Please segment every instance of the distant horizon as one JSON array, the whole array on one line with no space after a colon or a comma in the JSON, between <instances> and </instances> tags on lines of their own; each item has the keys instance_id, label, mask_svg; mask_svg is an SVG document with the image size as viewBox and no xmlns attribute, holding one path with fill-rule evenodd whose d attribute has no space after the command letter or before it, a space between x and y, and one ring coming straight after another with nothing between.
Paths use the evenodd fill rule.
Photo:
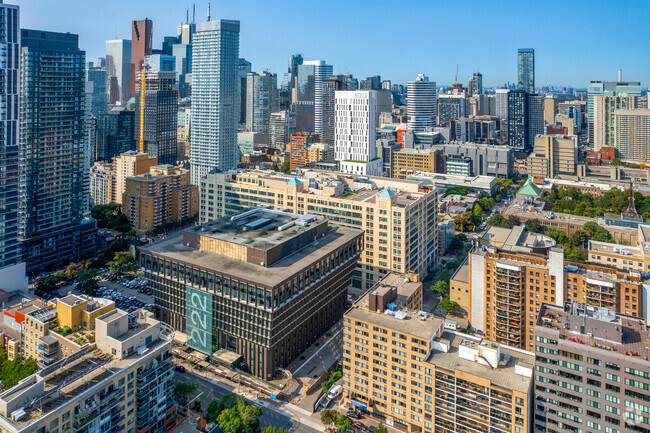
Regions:
<instances>
[{"instance_id":1,"label":"distant horizon","mask_svg":"<svg viewBox=\"0 0 650 433\"><path fill-rule=\"evenodd\" d=\"M603 0L566 2L555 0L531 4L508 0L489 5L479 0L450 1L433 4L422 0L411 0L397 8L387 0L346 2L333 0L326 4L306 5L298 0L285 0L282 8L262 0L230 2L212 0L211 19L233 19L241 21L240 56L251 62L253 71L266 70L278 74L278 84L287 68L287 60L292 53L302 54L305 59L321 59L334 66L334 73L350 73L360 80L376 74L397 84L405 84L422 72L437 83L452 82L458 65L458 81L465 85L476 69L483 74L484 88L497 88L517 80L517 49L535 48L536 75L535 84L537 88L545 86L585 88L591 80L616 81L619 67L623 69L623 80L639 81L645 90L650 83L650 58L647 54L647 42L650 38L650 28L645 22L650 13L650 2L627 2L614 4ZM177 26L186 20L186 10L192 21L192 2L185 3L169 0L116 0L109 2L66 0L47 2L40 0L4 0L20 6L21 28L76 33L89 62L105 56L105 40L131 38L131 21L147 17L154 22L154 48L160 48L164 36L175 36ZM206 21L207 0L196 1L196 23ZM614 36L601 30L608 22L621 23ZM555 20L544 17L552 11L562 11L562 17ZM462 20L462 9L470 10L475 18Z\"/></svg>"}]
</instances>

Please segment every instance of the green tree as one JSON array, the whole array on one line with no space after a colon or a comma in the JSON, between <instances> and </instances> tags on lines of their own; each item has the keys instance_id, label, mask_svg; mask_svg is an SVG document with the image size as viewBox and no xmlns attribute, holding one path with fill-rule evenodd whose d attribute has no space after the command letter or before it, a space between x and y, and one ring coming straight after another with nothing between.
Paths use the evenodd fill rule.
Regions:
<instances>
[{"instance_id":1,"label":"green tree","mask_svg":"<svg viewBox=\"0 0 650 433\"><path fill-rule=\"evenodd\" d=\"M331 373L327 381L326 381L321 384L322 392L324 393L328 392L331 387L342 377L342 372L338 370Z\"/></svg>"},{"instance_id":2,"label":"green tree","mask_svg":"<svg viewBox=\"0 0 650 433\"><path fill-rule=\"evenodd\" d=\"M273 426L266 426L261 429L260 433L276 433L276 428Z\"/></svg>"},{"instance_id":3,"label":"green tree","mask_svg":"<svg viewBox=\"0 0 650 433\"><path fill-rule=\"evenodd\" d=\"M496 201L491 197L487 196L480 199L479 200L479 206L486 212L490 210L494 205Z\"/></svg>"},{"instance_id":4,"label":"green tree","mask_svg":"<svg viewBox=\"0 0 650 433\"><path fill-rule=\"evenodd\" d=\"M8 360L7 355L4 349L0 347L0 381L4 390L8 390L20 382L20 381L36 372L39 368L37 362L32 358L28 358L26 359L19 356L10 361Z\"/></svg>"},{"instance_id":5,"label":"green tree","mask_svg":"<svg viewBox=\"0 0 650 433\"><path fill-rule=\"evenodd\" d=\"M514 227L513 223L511 222L507 219L501 214L496 214L493 216L488 220L488 224L492 226L500 227L505 228L510 228Z\"/></svg>"},{"instance_id":6,"label":"green tree","mask_svg":"<svg viewBox=\"0 0 650 433\"><path fill-rule=\"evenodd\" d=\"M484 213L483 209L479 206L476 206L473 210L471 216L472 223L476 226L480 225L483 219Z\"/></svg>"},{"instance_id":7,"label":"green tree","mask_svg":"<svg viewBox=\"0 0 650 433\"><path fill-rule=\"evenodd\" d=\"M67 280L66 275L64 271L57 271L49 275L39 278L36 284L35 293L37 296L41 296L47 293L50 293L56 290Z\"/></svg>"},{"instance_id":8,"label":"green tree","mask_svg":"<svg viewBox=\"0 0 650 433\"><path fill-rule=\"evenodd\" d=\"M213 400L210 404L207 409L206 414L206 420L208 423L212 423L216 422L218 416L221 410L220 409L220 404L217 400Z\"/></svg>"},{"instance_id":9,"label":"green tree","mask_svg":"<svg viewBox=\"0 0 650 433\"><path fill-rule=\"evenodd\" d=\"M538 233L542 233L543 229L542 225L538 219L530 219L525 222L525 226L528 231L531 232Z\"/></svg>"},{"instance_id":10,"label":"green tree","mask_svg":"<svg viewBox=\"0 0 650 433\"><path fill-rule=\"evenodd\" d=\"M350 429L351 425L350 421L348 417L344 415L340 415L337 419L336 422L336 426L338 431L345 432L349 429Z\"/></svg>"},{"instance_id":11,"label":"green tree","mask_svg":"<svg viewBox=\"0 0 650 433\"><path fill-rule=\"evenodd\" d=\"M461 233L462 234L459 234L455 235L450 245L449 250L452 254L456 254L460 253L463 249L463 245L467 240L467 236Z\"/></svg>"},{"instance_id":12,"label":"green tree","mask_svg":"<svg viewBox=\"0 0 650 433\"><path fill-rule=\"evenodd\" d=\"M291 171L290 166L290 162L289 160L285 160L282 165L282 171L287 174L289 174Z\"/></svg>"},{"instance_id":13,"label":"green tree","mask_svg":"<svg viewBox=\"0 0 650 433\"><path fill-rule=\"evenodd\" d=\"M232 407L223 409L217 417L217 423L223 432L230 433L254 433L258 431L259 427L259 418L262 414L262 409L259 407L254 407L247 403L244 398L240 396L235 396L236 404Z\"/></svg>"},{"instance_id":14,"label":"green tree","mask_svg":"<svg viewBox=\"0 0 650 433\"><path fill-rule=\"evenodd\" d=\"M468 188L463 186L455 186L447 188L446 193L448 195L464 195L468 194Z\"/></svg>"},{"instance_id":15,"label":"green tree","mask_svg":"<svg viewBox=\"0 0 650 433\"><path fill-rule=\"evenodd\" d=\"M186 406L188 402L190 396L197 388L195 384L189 383L180 382L176 384L174 391L174 395L177 403L182 406Z\"/></svg>"},{"instance_id":16,"label":"green tree","mask_svg":"<svg viewBox=\"0 0 650 433\"><path fill-rule=\"evenodd\" d=\"M444 281L437 281L434 285L430 286L430 290L434 292L444 296L448 291L448 286L446 282Z\"/></svg>"},{"instance_id":17,"label":"green tree","mask_svg":"<svg viewBox=\"0 0 650 433\"><path fill-rule=\"evenodd\" d=\"M133 237L137 236L137 232L133 229L130 229L130 230L126 232L126 236Z\"/></svg>"},{"instance_id":18,"label":"green tree","mask_svg":"<svg viewBox=\"0 0 650 433\"><path fill-rule=\"evenodd\" d=\"M271 167L272 170L277 172L281 170L280 169L277 163L278 162L273 162L272 166Z\"/></svg>"},{"instance_id":19,"label":"green tree","mask_svg":"<svg viewBox=\"0 0 650 433\"><path fill-rule=\"evenodd\" d=\"M83 269L83 267L81 264L77 264L73 262L67 266L67 267L65 271L66 278L69 280L74 280L79 274Z\"/></svg>"},{"instance_id":20,"label":"green tree","mask_svg":"<svg viewBox=\"0 0 650 433\"><path fill-rule=\"evenodd\" d=\"M202 405L200 401L199 400L195 400L192 405L191 410L196 413L200 413L202 408Z\"/></svg>"},{"instance_id":21,"label":"green tree","mask_svg":"<svg viewBox=\"0 0 650 433\"><path fill-rule=\"evenodd\" d=\"M99 286L98 283L100 273L98 269L93 268L89 268L84 270L79 273L76 280L78 290L84 293L92 294L96 293Z\"/></svg>"},{"instance_id":22,"label":"green tree","mask_svg":"<svg viewBox=\"0 0 650 433\"><path fill-rule=\"evenodd\" d=\"M388 433L386 426L383 425L383 423L381 423L374 429L373 433Z\"/></svg>"},{"instance_id":23,"label":"green tree","mask_svg":"<svg viewBox=\"0 0 650 433\"><path fill-rule=\"evenodd\" d=\"M585 223L581 231L585 232L587 238L590 240L602 242L613 242L613 238L610 232L604 228L593 221L588 221L590 222Z\"/></svg>"},{"instance_id":24,"label":"green tree","mask_svg":"<svg viewBox=\"0 0 650 433\"><path fill-rule=\"evenodd\" d=\"M336 422L338 415L336 411L328 409L321 411L321 422L325 425L330 426Z\"/></svg>"},{"instance_id":25,"label":"green tree","mask_svg":"<svg viewBox=\"0 0 650 433\"><path fill-rule=\"evenodd\" d=\"M450 300L448 296L446 296L441 299L439 306L449 314L454 314L460 310L460 306L457 302L453 301Z\"/></svg>"},{"instance_id":26,"label":"green tree","mask_svg":"<svg viewBox=\"0 0 650 433\"><path fill-rule=\"evenodd\" d=\"M114 273L119 275L127 273L132 273L138 271L138 265L135 258L131 253L127 252L117 252L112 260L108 262L109 270Z\"/></svg>"}]
</instances>

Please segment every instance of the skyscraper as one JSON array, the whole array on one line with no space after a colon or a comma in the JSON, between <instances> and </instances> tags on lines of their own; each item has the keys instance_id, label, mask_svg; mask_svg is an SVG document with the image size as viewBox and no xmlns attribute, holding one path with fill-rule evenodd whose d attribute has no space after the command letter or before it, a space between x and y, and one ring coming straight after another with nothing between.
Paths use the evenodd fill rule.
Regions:
<instances>
[{"instance_id":1,"label":"skyscraper","mask_svg":"<svg viewBox=\"0 0 650 433\"><path fill-rule=\"evenodd\" d=\"M333 146L335 142L335 116L336 112L335 107L335 95L336 91L347 90L351 90L346 88L346 78L342 75L337 75L330 78L323 80L323 120L321 140L323 142Z\"/></svg>"},{"instance_id":2,"label":"skyscraper","mask_svg":"<svg viewBox=\"0 0 650 433\"><path fill-rule=\"evenodd\" d=\"M508 119L508 94L510 90L506 88L501 88L499 89L495 89L495 110L496 116L502 119Z\"/></svg>"},{"instance_id":3,"label":"skyscraper","mask_svg":"<svg viewBox=\"0 0 650 433\"><path fill-rule=\"evenodd\" d=\"M246 114L246 130L253 132L268 133L269 127L270 114L278 111L277 75L264 71L257 73L248 73L247 77Z\"/></svg>"},{"instance_id":4,"label":"skyscraper","mask_svg":"<svg viewBox=\"0 0 650 433\"><path fill-rule=\"evenodd\" d=\"M287 68L289 87L289 92L291 96L292 91L296 84L295 85L296 78L298 74L298 66L303 64L304 60L302 54L294 54L289 57L288 62L288 70Z\"/></svg>"},{"instance_id":5,"label":"skyscraper","mask_svg":"<svg viewBox=\"0 0 650 433\"><path fill-rule=\"evenodd\" d=\"M537 94L528 94L526 100L527 105L526 124L527 133L526 142L526 150L533 150L534 146L534 141L536 136L544 133L543 101L541 96Z\"/></svg>"},{"instance_id":6,"label":"skyscraper","mask_svg":"<svg viewBox=\"0 0 650 433\"><path fill-rule=\"evenodd\" d=\"M192 117L191 140L191 172L192 184L199 185L200 179L213 169L225 170L235 167L238 161L239 153L237 142L238 100L238 90L239 35L240 23L235 20L215 20L199 24L193 42L193 76L191 109Z\"/></svg>"},{"instance_id":7,"label":"skyscraper","mask_svg":"<svg viewBox=\"0 0 650 433\"><path fill-rule=\"evenodd\" d=\"M159 164L168 164L175 165L177 160L177 129L178 93L175 88L176 80L176 71L146 71L145 76L145 90L144 101L141 97L141 82L143 78L141 72L136 73L136 85L135 133L138 150L146 153L157 158ZM144 108L140 106L144 102Z\"/></svg>"},{"instance_id":8,"label":"skyscraper","mask_svg":"<svg viewBox=\"0 0 650 433\"><path fill-rule=\"evenodd\" d=\"M518 83L517 88L525 91L531 94L535 92L535 68L534 49L530 48L520 48L518 51Z\"/></svg>"},{"instance_id":9,"label":"skyscraper","mask_svg":"<svg viewBox=\"0 0 650 433\"><path fill-rule=\"evenodd\" d=\"M302 66L313 66L313 83L314 95L313 99L314 103L314 130L319 136L322 132L323 113L322 96L322 86L323 80L332 76L333 72L333 65L328 65L322 60L315 60L311 61L304 61Z\"/></svg>"},{"instance_id":10,"label":"skyscraper","mask_svg":"<svg viewBox=\"0 0 650 433\"><path fill-rule=\"evenodd\" d=\"M640 82L625 82L620 80L618 81L591 81L588 86L587 115L589 143L592 145L594 144L594 97L603 95L607 92L614 93L624 93L628 96L632 96L641 97L641 87Z\"/></svg>"},{"instance_id":11,"label":"skyscraper","mask_svg":"<svg viewBox=\"0 0 650 433\"><path fill-rule=\"evenodd\" d=\"M430 82L428 78L422 74L418 74L415 81L409 81L407 87L408 128L414 132L423 132L429 127L433 127L436 125L437 111L437 94L435 82Z\"/></svg>"},{"instance_id":12,"label":"skyscraper","mask_svg":"<svg viewBox=\"0 0 650 433\"><path fill-rule=\"evenodd\" d=\"M527 107L527 93L523 90L512 90L507 93L508 127L508 146L516 150L525 150L527 143L527 131L526 127Z\"/></svg>"},{"instance_id":13,"label":"skyscraper","mask_svg":"<svg viewBox=\"0 0 650 433\"><path fill-rule=\"evenodd\" d=\"M24 186L21 196L20 217L20 236L24 246L24 256L30 273L36 274L43 270L68 264L92 253L96 247L96 222L84 218L87 193L85 181L87 175L84 171L84 126L85 84L84 73L85 53L78 49L78 35L22 29L22 46L21 113L20 134L22 158L24 165L21 175L21 182Z\"/></svg>"},{"instance_id":14,"label":"skyscraper","mask_svg":"<svg viewBox=\"0 0 650 433\"><path fill-rule=\"evenodd\" d=\"M483 91L482 84L482 74L478 72L473 73L472 82L472 87L473 88L469 89L472 95L481 95Z\"/></svg>"},{"instance_id":15,"label":"skyscraper","mask_svg":"<svg viewBox=\"0 0 650 433\"><path fill-rule=\"evenodd\" d=\"M135 141L135 112L131 110L125 110L124 107L114 107L110 112L100 114L97 120L97 139L95 160L110 162L113 158L118 156L123 153L136 150Z\"/></svg>"},{"instance_id":16,"label":"skyscraper","mask_svg":"<svg viewBox=\"0 0 650 433\"><path fill-rule=\"evenodd\" d=\"M337 91L335 95L336 122L335 137L335 159L340 162L340 170L345 173L378 176L383 176L383 159L377 156L375 115L376 105L375 97L371 91L363 90L355 91Z\"/></svg>"},{"instance_id":17,"label":"skyscraper","mask_svg":"<svg viewBox=\"0 0 650 433\"><path fill-rule=\"evenodd\" d=\"M88 69L86 78L88 82L92 82L92 93L89 110L92 115L96 118L101 114L106 112L108 103L106 86L107 82L107 72L105 68L93 68Z\"/></svg>"},{"instance_id":18,"label":"skyscraper","mask_svg":"<svg viewBox=\"0 0 650 433\"><path fill-rule=\"evenodd\" d=\"M250 62L243 58L238 59L238 79L239 77L238 86L239 86L238 107L239 112L238 115L238 121L240 125L246 125L246 115L247 93L247 79L248 73L252 72L252 66Z\"/></svg>"},{"instance_id":19,"label":"skyscraper","mask_svg":"<svg viewBox=\"0 0 650 433\"><path fill-rule=\"evenodd\" d=\"M139 72L142 68L144 64L145 56L153 54L152 53L153 22L146 18L144 20L132 21L132 33L131 56L131 81L130 96L132 97L136 95L135 82L136 72Z\"/></svg>"},{"instance_id":20,"label":"skyscraper","mask_svg":"<svg viewBox=\"0 0 650 433\"><path fill-rule=\"evenodd\" d=\"M296 129L296 121L295 116L291 111L283 110L271 114L269 122L269 138L270 146L277 149L284 150L285 146L289 141L290 135L294 133Z\"/></svg>"},{"instance_id":21,"label":"skyscraper","mask_svg":"<svg viewBox=\"0 0 650 433\"><path fill-rule=\"evenodd\" d=\"M109 77L116 77L117 81L119 97L118 100L125 102L130 99L131 81L131 53L132 45L130 40L119 39L117 40L110 40L106 41L106 68Z\"/></svg>"},{"instance_id":22,"label":"skyscraper","mask_svg":"<svg viewBox=\"0 0 650 433\"><path fill-rule=\"evenodd\" d=\"M0 74L3 78L0 82L0 98L3 102L0 106L0 165L2 172L0 176L0 289L5 290L23 289L27 287L27 282L25 278L25 266L22 262L20 245L18 241L18 208L20 188L19 163L20 158L19 137L20 79L20 39L19 6L4 4L0 2L0 14L3 18L0 22L0 51L3 60L0 66Z\"/></svg>"},{"instance_id":23,"label":"skyscraper","mask_svg":"<svg viewBox=\"0 0 650 433\"><path fill-rule=\"evenodd\" d=\"M623 92L609 92L593 97L593 138L594 150L598 151L603 147L615 146L618 129L630 129L630 124L617 124L615 114L618 110L639 109L639 97L635 96L631 96ZM641 140L641 147L648 147L647 143Z\"/></svg>"}]
</instances>

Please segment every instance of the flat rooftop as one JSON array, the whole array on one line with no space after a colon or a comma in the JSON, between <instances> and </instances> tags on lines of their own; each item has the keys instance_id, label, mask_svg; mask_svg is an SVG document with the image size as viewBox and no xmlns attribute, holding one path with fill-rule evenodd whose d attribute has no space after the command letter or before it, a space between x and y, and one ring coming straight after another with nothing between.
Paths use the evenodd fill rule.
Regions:
<instances>
[{"instance_id":1,"label":"flat rooftop","mask_svg":"<svg viewBox=\"0 0 650 433\"><path fill-rule=\"evenodd\" d=\"M267 250L297 236L301 233L323 224L326 220L322 217L314 215L299 215L272 209L256 208L249 211L225 217L193 227L186 229L185 232L194 233L200 236L215 239L234 244L243 245L257 249ZM286 229L279 230L285 225Z\"/></svg>"},{"instance_id":2,"label":"flat rooftop","mask_svg":"<svg viewBox=\"0 0 650 433\"><path fill-rule=\"evenodd\" d=\"M469 264L466 258L465 260L461 265L456 271L454 275L452 276L451 280L457 281L465 283L469 283Z\"/></svg>"},{"instance_id":3,"label":"flat rooftop","mask_svg":"<svg viewBox=\"0 0 650 433\"><path fill-rule=\"evenodd\" d=\"M512 251L531 252L533 248L548 248L553 247L557 244L551 237L527 231L524 226L516 226L510 229L492 226L490 226L481 239L485 243L495 246L499 249L505 251Z\"/></svg>"},{"instance_id":4,"label":"flat rooftop","mask_svg":"<svg viewBox=\"0 0 650 433\"><path fill-rule=\"evenodd\" d=\"M403 303L409 298L418 290L422 287L422 282L414 282L407 278L404 274L394 273L391 272L387 275L361 297L367 299L370 294L375 292L384 293L393 288L395 288L397 292L397 298L395 302L399 304Z\"/></svg>"},{"instance_id":5,"label":"flat rooftop","mask_svg":"<svg viewBox=\"0 0 650 433\"><path fill-rule=\"evenodd\" d=\"M630 258L637 257L642 257L643 253L642 249L638 247L627 246L610 243L589 240L588 243L588 251L607 254L627 256Z\"/></svg>"},{"instance_id":6,"label":"flat rooftop","mask_svg":"<svg viewBox=\"0 0 650 433\"><path fill-rule=\"evenodd\" d=\"M561 338L589 346L596 345L607 348L612 351L646 359L650 356L650 330L643 321L638 318L619 314L612 310L575 303L565 308L544 303L537 318L537 326L556 329Z\"/></svg>"},{"instance_id":7,"label":"flat rooftop","mask_svg":"<svg viewBox=\"0 0 650 433\"><path fill-rule=\"evenodd\" d=\"M500 352L501 356L499 368L494 368L459 357L459 347L463 344L471 346L481 344L488 341L465 335L448 332L443 333L441 339L449 341L449 350L444 352L433 349L426 362L452 372L459 371L483 378L488 379L492 384L504 389L514 390L527 394L533 379L515 372L517 366L526 369L534 370L535 357L534 353L519 350L500 345Z\"/></svg>"},{"instance_id":8,"label":"flat rooftop","mask_svg":"<svg viewBox=\"0 0 650 433\"><path fill-rule=\"evenodd\" d=\"M192 266L200 267L215 273L251 281L257 281L262 285L269 287L274 287L282 283L291 276L301 271L315 262L326 257L347 243L362 235L362 230L339 227L329 227L329 231L323 237L288 256L266 267L221 255L204 251L183 244L183 233L179 231L162 240L142 247L141 252L149 253Z\"/></svg>"}]
</instances>

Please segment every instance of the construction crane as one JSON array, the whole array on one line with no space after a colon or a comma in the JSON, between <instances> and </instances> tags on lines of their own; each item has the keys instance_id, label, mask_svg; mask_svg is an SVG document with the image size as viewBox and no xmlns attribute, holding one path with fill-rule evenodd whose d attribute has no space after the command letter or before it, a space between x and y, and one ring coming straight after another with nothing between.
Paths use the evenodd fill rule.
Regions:
<instances>
[{"instance_id":1,"label":"construction crane","mask_svg":"<svg viewBox=\"0 0 650 433\"><path fill-rule=\"evenodd\" d=\"M635 132L634 123L630 121L630 125L635 145L635 146L638 156L640 167L642 169L646 167L646 158L641 159L643 158L642 157L638 143L637 137Z\"/></svg>"},{"instance_id":2,"label":"construction crane","mask_svg":"<svg viewBox=\"0 0 650 433\"><path fill-rule=\"evenodd\" d=\"M457 68L454 80L454 83L457 83L458 82L457 78L459 69L459 64L457 64Z\"/></svg>"}]
</instances>

